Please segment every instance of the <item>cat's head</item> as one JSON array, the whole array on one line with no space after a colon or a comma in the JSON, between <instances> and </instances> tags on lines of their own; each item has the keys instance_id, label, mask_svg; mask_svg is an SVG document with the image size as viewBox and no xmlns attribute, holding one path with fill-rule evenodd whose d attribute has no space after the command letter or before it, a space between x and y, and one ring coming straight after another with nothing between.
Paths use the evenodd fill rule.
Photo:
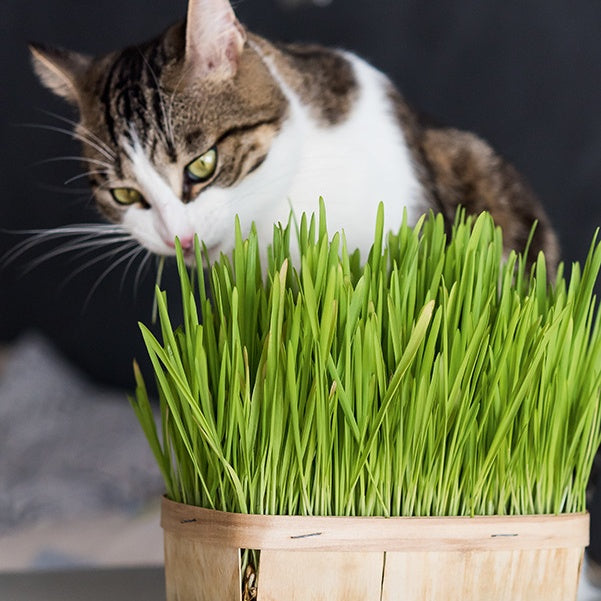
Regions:
<instances>
[{"instance_id":1,"label":"cat's head","mask_svg":"<svg viewBox=\"0 0 601 601\"><path fill-rule=\"evenodd\" d=\"M280 167L270 152L287 111L287 100L235 16L228 0L190 0L186 22L173 26L152 42L95 58L72 52L32 44L34 67L43 84L78 108L80 121L74 135L83 142L84 160L100 211L110 220L121 225L147 249L159 254L172 254L176 235L185 248L191 246L195 232L214 254L232 247L234 215L247 213L250 221L263 199L280 191L267 189L280 186L286 195Z\"/></svg>"}]
</instances>

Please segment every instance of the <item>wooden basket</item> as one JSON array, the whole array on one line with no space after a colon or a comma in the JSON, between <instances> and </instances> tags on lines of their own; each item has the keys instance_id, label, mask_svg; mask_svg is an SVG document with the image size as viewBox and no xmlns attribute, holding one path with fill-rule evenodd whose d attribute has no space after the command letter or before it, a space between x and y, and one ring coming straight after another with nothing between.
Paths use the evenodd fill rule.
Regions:
<instances>
[{"instance_id":1,"label":"wooden basket","mask_svg":"<svg viewBox=\"0 0 601 601\"><path fill-rule=\"evenodd\" d=\"M163 499L161 524L164 530L167 601L241 601L240 549L260 550L257 601L572 601L576 598L583 552L589 537L589 514L570 514L555 516L513 516L430 518L388 518L267 516L234 514L193 507Z\"/></svg>"}]
</instances>

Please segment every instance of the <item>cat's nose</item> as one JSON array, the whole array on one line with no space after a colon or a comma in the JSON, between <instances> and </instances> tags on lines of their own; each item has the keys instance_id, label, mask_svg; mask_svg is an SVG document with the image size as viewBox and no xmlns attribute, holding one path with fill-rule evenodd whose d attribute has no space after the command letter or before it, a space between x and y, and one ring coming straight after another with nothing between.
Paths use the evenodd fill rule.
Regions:
<instances>
[{"instance_id":1,"label":"cat's nose","mask_svg":"<svg viewBox=\"0 0 601 601\"><path fill-rule=\"evenodd\" d=\"M185 236L178 237L182 248L185 251L193 249L194 243L194 235L189 235ZM175 241L166 241L166 244L171 248L175 248Z\"/></svg>"},{"instance_id":2,"label":"cat's nose","mask_svg":"<svg viewBox=\"0 0 601 601\"><path fill-rule=\"evenodd\" d=\"M193 248L194 244L194 236L192 235L188 235L190 236L185 236L179 239L183 250L190 250Z\"/></svg>"}]
</instances>

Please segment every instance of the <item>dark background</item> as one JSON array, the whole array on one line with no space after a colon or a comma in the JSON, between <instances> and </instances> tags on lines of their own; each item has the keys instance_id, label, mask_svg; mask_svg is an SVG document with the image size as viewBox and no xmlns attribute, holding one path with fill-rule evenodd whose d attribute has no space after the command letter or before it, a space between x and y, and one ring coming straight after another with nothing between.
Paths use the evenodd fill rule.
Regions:
<instances>
[{"instance_id":1,"label":"dark background","mask_svg":"<svg viewBox=\"0 0 601 601\"><path fill-rule=\"evenodd\" d=\"M306 2L292 9L284 0L241 0L236 7L240 20L259 33L280 41L315 41L354 50L391 76L410 103L442 122L478 132L521 170L541 198L560 236L565 261L583 260L595 228L601 220L599 201L601 182L601 3L589 0L563 1L458 0L454 2L425 2L421 0L335 0L322 8ZM78 154L78 147L66 135L20 126L27 123L62 125L39 109L74 117L69 108L40 87L31 72L26 45L27 40L56 44L88 53L99 53L144 40L185 15L186 0L95 0L0 0L1 128L0 256L23 238L6 232L93 221L97 218L81 180L65 187L62 182L80 172L78 162L38 163L53 156ZM39 247L0 269L0 341L9 342L25 330L35 328L46 334L65 355L99 382L131 388L130 358L143 355L136 325L138 319L149 322L155 269L151 269L134 291L135 265L124 275L125 264L116 267L89 296L90 290L111 264L110 259L86 268L70 281L69 276L91 258L75 254L49 260L26 274L27 265L49 247Z\"/></svg>"}]
</instances>

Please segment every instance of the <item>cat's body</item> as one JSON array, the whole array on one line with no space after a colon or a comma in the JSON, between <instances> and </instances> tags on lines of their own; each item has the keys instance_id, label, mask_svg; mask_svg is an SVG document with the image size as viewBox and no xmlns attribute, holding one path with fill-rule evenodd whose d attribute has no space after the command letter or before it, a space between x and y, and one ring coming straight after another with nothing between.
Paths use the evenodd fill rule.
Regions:
<instances>
[{"instance_id":1,"label":"cat's body","mask_svg":"<svg viewBox=\"0 0 601 601\"><path fill-rule=\"evenodd\" d=\"M172 27L153 42L95 59L36 46L32 48L36 70L46 85L78 106L82 120L76 134L84 141L84 153L99 209L152 252L172 255L175 236L188 248L196 233L214 255L231 250L234 238L234 215L239 215L244 231L255 221L262 241L270 242L273 223L287 221L291 210L296 214L316 212L320 195L325 199L330 230L344 229L350 248L359 247L364 257L372 241L378 202L384 202L387 227L397 228L406 209L411 222L430 209L442 212L450 223L460 203L473 213L488 209L503 230L507 248L523 249L534 221L539 220L532 251L544 250L551 265L557 260L557 243L544 212L516 171L476 136L456 130L423 125L385 76L352 54L314 46L275 45L247 31L237 22L227 0L191 0L186 22Z\"/></svg>"}]
</instances>

